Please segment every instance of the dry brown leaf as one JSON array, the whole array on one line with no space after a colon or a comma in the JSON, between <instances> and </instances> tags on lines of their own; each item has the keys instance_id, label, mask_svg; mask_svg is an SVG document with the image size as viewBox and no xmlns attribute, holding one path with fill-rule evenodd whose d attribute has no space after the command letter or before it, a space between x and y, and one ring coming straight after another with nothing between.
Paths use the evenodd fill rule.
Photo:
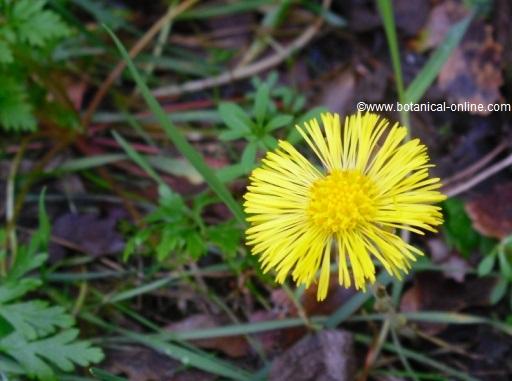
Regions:
<instances>
[{"instance_id":1,"label":"dry brown leaf","mask_svg":"<svg viewBox=\"0 0 512 381\"><path fill-rule=\"evenodd\" d=\"M250 348L245 338L241 336L227 336L208 339L192 340L190 341L196 346L207 349L211 349L220 351L231 357L236 358L243 357L249 354ZM216 316L204 314L195 314L197 315L192 315L179 322L168 325L165 329L172 332L189 331L199 329L213 328L222 326L226 323Z\"/></svg>"},{"instance_id":2,"label":"dry brown leaf","mask_svg":"<svg viewBox=\"0 0 512 381\"><path fill-rule=\"evenodd\" d=\"M326 330L306 336L273 361L269 376L269 381L351 381L354 379L355 367L355 360L352 334L345 331L337 330Z\"/></svg>"},{"instance_id":3,"label":"dry brown leaf","mask_svg":"<svg viewBox=\"0 0 512 381\"><path fill-rule=\"evenodd\" d=\"M121 219L126 217L126 213L123 209L111 208L106 215L101 215L97 213L68 213L57 218L52 227L52 237L66 241L94 257L105 255L114 254L122 251L124 247L124 238L117 230L117 225ZM66 250L61 246L55 243L51 243L49 249L51 261L56 261L62 259L66 254Z\"/></svg>"},{"instance_id":4,"label":"dry brown leaf","mask_svg":"<svg viewBox=\"0 0 512 381\"><path fill-rule=\"evenodd\" d=\"M355 69L347 68L334 74L325 80L317 102L331 111L339 113L341 115L347 115L354 111L357 102L362 101L373 103L381 101L386 89L388 69L383 65L373 60L366 65L360 64L355 67Z\"/></svg>"},{"instance_id":5,"label":"dry brown leaf","mask_svg":"<svg viewBox=\"0 0 512 381\"><path fill-rule=\"evenodd\" d=\"M467 279L462 283L458 283L446 278L440 272L423 272L416 275L414 279L414 285L405 292L400 303L400 311L405 312L432 311L439 311L456 312L471 306L486 306L490 304L489 298L492 290L495 284L495 280L490 278L477 278ZM425 323L426 324L419 324L422 330L432 334L436 334L442 331L446 325Z\"/></svg>"},{"instance_id":6,"label":"dry brown leaf","mask_svg":"<svg viewBox=\"0 0 512 381\"><path fill-rule=\"evenodd\" d=\"M460 2L450 0L441 2L431 10L424 29L419 39L415 44L417 49L421 51L437 47L444 39L452 26L469 14L469 10Z\"/></svg>"},{"instance_id":7,"label":"dry brown leaf","mask_svg":"<svg viewBox=\"0 0 512 381\"><path fill-rule=\"evenodd\" d=\"M492 27L474 23L469 30L462 44L457 47L443 67L438 78L439 88L444 91L448 100L453 103L463 104L467 102L476 105L481 104L486 105L497 103L501 97L499 90L503 83L501 64L502 47L493 40ZM487 115L491 112L484 107L483 111L473 112L476 114Z\"/></svg>"},{"instance_id":8,"label":"dry brown leaf","mask_svg":"<svg viewBox=\"0 0 512 381\"><path fill-rule=\"evenodd\" d=\"M438 86L449 102L460 104L468 103L486 105L496 103L501 99L500 88L503 82L501 59L502 53L502 46L496 42L493 36L493 28L485 23L482 19L477 19L472 22L465 35L462 42L457 46L443 67L438 77ZM416 50L422 51L438 47L443 41L451 28L469 14L469 10L464 5L462 1L442 1L432 9L425 27L419 39L414 43ZM485 106L483 111L472 111L473 114L486 115L490 113Z\"/></svg>"},{"instance_id":9,"label":"dry brown leaf","mask_svg":"<svg viewBox=\"0 0 512 381\"><path fill-rule=\"evenodd\" d=\"M483 235L501 239L506 237L512 234L512 182L496 185L491 193L484 194L474 199L466 204L466 210L473 223L474 228Z\"/></svg>"},{"instance_id":10,"label":"dry brown leaf","mask_svg":"<svg viewBox=\"0 0 512 381\"><path fill-rule=\"evenodd\" d=\"M393 2L395 17L395 21L397 26L402 32L408 36L413 36L417 34L426 21L429 13L430 1L428 0L394 0Z\"/></svg>"},{"instance_id":11,"label":"dry brown leaf","mask_svg":"<svg viewBox=\"0 0 512 381\"><path fill-rule=\"evenodd\" d=\"M130 346L108 351L104 368L112 374L124 376L131 381L211 381L215 379L214 375L209 374L196 370L187 370L183 371L183 364L151 349L137 346Z\"/></svg>"},{"instance_id":12,"label":"dry brown leaf","mask_svg":"<svg viewBox=\"0 0 512 381\"><path fill-rule=\"evenodd\" d=\"M434 238L427 242L429 248L430 256L433 262L434 263L443 266L443 273L446 277L454 280L458 282L463 282L466 274L472 267L462 258L457 251L450 249L442 239Z\"/></svg>"},{"instance_id":13,"label":"dry brown leaf","mask_svg":"<svg viewBox=\"0 0 512 381\"><path fill-rule=\"evenodd\" d=\"M337 112L341 115L346 115L350 110L354 101L356 80L354 72L350 69L346 69L337 74L335 77L330 80L322 87L322 91L319 97L318 103L321 104L329 110L333 112Z\"/></svg>"}]
</instances>

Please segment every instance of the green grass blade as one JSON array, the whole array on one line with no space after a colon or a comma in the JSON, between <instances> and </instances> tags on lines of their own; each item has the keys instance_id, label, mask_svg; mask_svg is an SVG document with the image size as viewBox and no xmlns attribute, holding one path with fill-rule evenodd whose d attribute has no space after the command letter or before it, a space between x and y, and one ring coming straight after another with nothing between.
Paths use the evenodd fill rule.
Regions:
<instances>
[{"instance_id":1,"label":"green grass blade","mask_svg":"<svg viewBox=\"0 0 512 381\"><path fill-rule=\"evenodd\" d=\"M185 347L186 343L180 345L173 343L168 343L152 335L146 335L133 332L108 323L90 313L82 313L81 316L86 321L113 332L117 332L130 341L144 345L179 361L185 366L189 366L230 379L240 381L248 381L252 379L250 373L238 367L205 352L200 350L196 350L191 347Z\"/></svg>"},{"instance_id":2,"label":"green grass blade","mask_svg":"<svg viewBox=\"0 0 512 381\"><path fill-rule=\"evenodd\" d=\"M405 97L404 84L397 36L393 10L393 6L391 0L377 0L377 7L383 21L386 36L389 48L395 79L398 96L400 103L405 103ZM410 133L410 123L409 112L404 110L400 112L400 118L401 124L407 128L409 138Z\"/></svg>"},{"instance_id":3,"label":"green grass blade","mask_svg":"<svg viewBox=\"0 0 512 381\"><path fill-rule=\"evenodd\" d=\"M383 21L386 36L390 52L392 64L394 72L398 94L401 103L405 99L404 94L404 86L402 72L398 42L396 31L396 26L394 18L393 7L391 0L377 0L377 7Z\"/></svg>"},{"instance_id":4,"label":"green grass blade","mask_svg":"<svg viewBox=\"0 0 512 381\"><path fill-rule=\"evenodd\" d=\"M143 80L124 47L117 37L105 24L104 27L111 36L125 61L142 95L148 106L170 139L183 156L187 158L196 169L203 177L210 187L228 207L240 224L245 225L245 219L244 214L239 204L233 197L227 188L217 177L215 173L205 162L203 158L195 148L190 144L176 127L171 122Z\"/></svg>"},{"instance_id":5,"label":"green grass blade","mask_svg":"<svg viewBox=\"0 0 512 381\"><path fill-rule=\"evenodd\" d=\"M359 292L346 302L326 320L325 325L328 328L334 328L347 319L365 303L369 298L373 296L371 292L367 291L368 292ZM384 286L385 286L391 282L391 278L388 274L383 272L383 273L379 275L377 282Z\"/></svg>"},{"instance_id":6,"label":"green grass blade","mask_svg":"<svg viewBox=\"0 0 512 381\"><path fill-rule=\"evenodd\" d=\"M305 326L304 319L300 318L289 318L287 319L275 320L241 324L232 325L220 327L201 329L190 331L171 332L157 335L162 340L168 340L172 339L179 340L188 340L209 339L223 337L247 335L263 332ZM325 318L321 317L314 317L310 319L312 323L321 325Z\"/></svg>"},{"instance_id":7,"label":"green grass blade","mask_svg":"<svg viewBox=\"0 0 512 381\"><path fill-rule=\"evenodd\" d=\"M90 373L97 379L101 381L129 381L125 378L122 378L111 374L108 372L101 369L95 368L90 368Z\"/></svg>"},{"instance_id":8,"label":"green grass blade","mask_svg":"<svg viewBox=\"0 0 512 381\"><path fill-rule=\"evenodd\" d=\"M405 369L410 376L413 381L419 381L414 370L412 368L408 361L406 356L403 353L403 349L402 345L394 328L393 327L390 331L390 332L392 339L394 345L397 350L398 355Z\"/></svg>"},{"instance_id":9,"label":"green grass blade","mask_svg":"<svg viewBox=\"0 0 512 381\"><path fill-rule=\"evenodd\" d=\"M141 155L120 135L116 131L112 131L112 134L117 142L123 149L131 160L132 160L148 174L158 185L163 186L167 186L166 184L158 174L151 166L142 155Z\"/></svg>"},{"instance_id":10,"label":"green grass blade","mask_svg":"<svg viewBox=\"0 0 512 381\"><path fill-rule=\"evenodd\" d=\"M165 354L179 361L184 365L189 365L205 371L235 380L244 381L251 379L251 374L224 361L216 358L202 351L194 351L181 346L136 333L125 331L124 334L135 341L145 345Z\"/></svg>"},{"instance_id":11,"label":"green grass blade","mask_svg":"<svg viewBox=\"0 0 512 381\"><path fill-rule=\"evenodd\" d=\"M62 172L75 172L89 169L109 164L126 159L126 155L122 154L105 154L101 155L98 155L73 159L66 161L53 171L54 173L58 174Z\"/></svg>"},{"instance_id":12,"label":"green grass blade","mask_svg":"<svg viewBox=\"0 0 512 381\"><path fill-rule=\"evenodd\" d=\"M489 318L484 317L452 312L430 311L421 311L415 312L402 313L408 319L416 321L420 321L436 323L451 324L487 324L508 335L512 336L512 326Z\"/></svg>"},{"instance_id":13,"label":"green grass blade","mask_svg":"<svg viewBox=\"0 0 512 381\"><path fill-rule=\"evenodd\" d=\"M129 299L147 293L151 292L157 289L161 288L176 279L173 277L169 277L167 278L162 278L144 285L121 292L105 299L104 303L115 303Z\"/></svg>"},{"instance_id":14,"label":"green grass blade","mask_svg":"<svg viewBox=\"0 0 512 381\"><path fill-rule=\"evenodd\" d=\"M427 62L408 87L405 92L404 103L415 103L420 100L428 88L436 78L453 51L462 39L474 15L469 15L457 23L449 30L440 46L436 49Z\"/></svg>"},{"instance_id":15,"label":"green grass blade","mask_svg":"<svg viewBox=\"0 0 512 381\"><path fill-rule=\"evenodd\" d=\"M415 361L419 363L442 372L448 375L453 377L453 379L457 379L465 381L478 381L478 380L462 372L452 368L442 363L432 359L425 355L402 347L401 350L402 354L407 358ZM371 344L372 340L369 336L359 334L355 334L355 341L365 344ZM383 344L383 349L389 352L397 353L398 352L397 348L393 345L388 343Z\"/></svg>"}]
</instances>

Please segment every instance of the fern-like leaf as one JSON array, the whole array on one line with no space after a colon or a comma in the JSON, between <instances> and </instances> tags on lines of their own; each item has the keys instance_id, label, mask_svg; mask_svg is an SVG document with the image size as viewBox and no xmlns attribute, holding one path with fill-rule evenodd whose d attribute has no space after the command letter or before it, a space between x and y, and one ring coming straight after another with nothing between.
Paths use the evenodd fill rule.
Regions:
<instances>
[{"instance_id":1,"label":"fern-like leaf","mask_svg":"<svg viewBox=\"0 0 512 381\"><path fill-rule=\"evenodd\" d=\"M10 13L9 21L14 27L15 32L22 43L27 43L32 46L37 47L42 47L52 40L70 35L70 30L57 14L52 11L43 9L47 0L17 0L14 4Z\"/></svg>"},{"instance_id":2,"label":"fern-like leaf","mask_svg":"<svg viewBox=\"0 0 512 381\"><path fill-rule=\"evenodd\" d=\"M36 127L36 121L32 113L32 108L26 97L27 92L24 86L13 78L9 78L5 76L0 76L0 123L6 130L17 131L33 131Z\"/></svg>"},{"instance_id":3,"label":"fern-like leaf","mask_svg":"<svg viewBox=\"0 0 512 381\"><path fill-rule=\"evenodd\" d=\"M56 375L53 369L52 365L62 371L69 372L73 371L76 364L83 366L87 366L92 363L99 363L103 358L103 354L101 350L92 346L88 341L76 341L79 331L75 329L69 329L58 334L41 340L29 341L20 333L16 332L0 340L0 350L19 363L29 377L36 378L42 381L52 381L56 380Z\"/></svg>"}]
</instances>

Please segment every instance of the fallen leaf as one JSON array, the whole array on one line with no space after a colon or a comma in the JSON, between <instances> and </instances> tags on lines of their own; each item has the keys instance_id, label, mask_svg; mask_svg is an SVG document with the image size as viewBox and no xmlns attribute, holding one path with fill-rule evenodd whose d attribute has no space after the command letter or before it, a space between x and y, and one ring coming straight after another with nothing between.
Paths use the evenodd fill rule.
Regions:
<instances>
[{"instance_id":1,"label":"fallen leaf","mask_svg":"<svg viewBox=\"0 0 512 381\"><path fill-rule=\"evenodd\" d=\"M211 381L215 379L215 376L201 371L190 369L184 370L182 363L167 356L147 348L134 346L123 347L108 351L104 368L112 374L118 375L126 377L131 381Z\"/></svg>"},{"instance_id":2,"label":"fallen leaf","mask_svg":"<svg viewBox=\"0 0 512 381\"><path fill-rule=\"evenodd\" d=\"M427 20L429 14L430 2L427 0L393 0L393 6L396 25L405 35L410 36L416 35Z\"/></svg>"},{"instance_id":3,"label":"fallen leaf","mask_svg":"<svg viewBox=\"0 0 512 381\"><path fill-rule=\"evenodd\" d=\"M52 229L52 237L68 242L94 257L117 253L122 251L124 247L124 241L122 235L117 231L116 227L119 221L126 216L125 212L120 209L112 209L106 216L102 216L96 213L70 213L60 216L54 223ZM53 262L62 259L66 253L66 249L56 243L52 243L49 248L50 258Z\"/></svg>"},{"instance_id":4,"label":"fallen leaf","mask_svg":"<svg viewBox=\"0 0 512 381\"><path fill-rule=\"evenodd\" d=\"M207 349L211 349L220 351L231 357L236 358L243 357L250 353L250 348L245 338L241 336L226 336L207 339L190 340L195 346ZM168 331L190 331L200 329L205 329L219 327L227 324L220 318L213 315L201 314L196 314L188 317L181 321L167 325L165 329Z\"/></svg>"},{"instance_id":5,"label":"fallen leaf","mask_svg":"<svg viewBox=\"0 0 512 381\"><path fill-rule=\"evenodd\" d=\"M472 352L478 357L477 361L472 361L469 365L469 374L474 374L489 375L486 377L478 378L484 381L509 381L512 373L512 349L510 336L498 331L487 325L481 325L476 328L476 333L474 327L468 334L468 341L473 343L473 347Z\"/></svg>"},{"instance_id":6,"label":"fallen leaf","mask_svg":"<svg viewBox=\"0 0 512 381\"><path fill-rule=\"evenodd\" d=\"M315 284L308 288L303 294L301 302L308 316L321 315L330 315L338 309L353 296L358 292L353 288L346 288L339 285L337 274L332 273L330 279L328 293L326 299L320 302L316 298L318 284Z\"/></svg>"},{"instance_id":7,"label":"fallen leaf","mask_svg":"<svg viewBox=\"0 0 512 381\"><path fill-rule=\"evenodd\" d=\"M380 26L382 22L373 1L369 0L351 0L347 2L348 11L347 9L349 28L355 32L366 32L374 29Z\"/></svg>"},{"instance_id":8,"label":"fallen leaf","mask_svg":"<svg viewBox=\"0 0 512 381\"><path fill-rule=\"evenodd\" d=\"M466 210L473 224L474 229L486 236L502 239L512 234L512 203L509 201L512 200L512 182L496 185L490 193L488 192L477 197L466 204Z\"/></svg>"},{"instance_id":9,"label":"fallen leaf","mask_svg":"<svg viewBox=\"0 0 512 381\"><path fill-rule=\"evenodd\" d=\"M433 8L429 14L424 28L418 40L415 45L418 51L422 51L439 46L452 26L469 14L469 11L461 2L449 0L441 2Z\"/></svg>"},{"instance_id":10,"label":"fallen leaf","mask_svg":"<svg viewBox=\"0 0 512 381\"><path fill-rule=\"evenodd\" d=\"M512 28L510 28L510 15L512 12L512 3L508 0L497 0L493 2L494 11L492 19L496 32L496 41L503 46L507 46L512 39ZM504 49L503 53L503 57L502 65L509 74L512 66L512 49Z\"/></svg>"},{"instance_id":11,"label":"fallen leaf","mask_svg":"<svg viewBox=\"0 0 512 381\"><path fill-rule=\"evenodd\" d=\"M340 115L346 115L351 108L354 101L355 93L354 91L356 83L355 74L352 69L347 69L340 72L333 78L326 82L322 89L318 102L332 112L340 113Z\"/></svg>"},{"instance_id":12,"label":"fallen leaf","mask_svg":"<svg viewBox=\"0 0 512 381\"><path fill-rule=\"evenodd\" d=\"M450 102L460 104L484 105L483 111L469 109L471 114L487 115L491 113L486 107L490 104L496 103L501 99L500 88L503 83L501 64L502 47L494 41L491 27L480 24L472 24L463 42L455 50L442 68L438 78L438 86L443 91Z\"/></svg>"},{"instance_id":13,"label":"fallen leaf","mask_svg":"<svg viewBox=\"0 0 512 381\"><path fill-rule=\"evenodd\" d=\"M470 25L462 41L455 49L441 70L438 77L438 87L450 103L460 104L489 105L497 102L501 99L500 88L503 84L502 67L502 45L496 42L493 36L493 27L485 23L483 19L477 17ZM469 15L470 11L462 1L442 1L436 6L431 11L424 29L413 45L418 52L439 47L446 37L449 30L458 22ZM483 112L473 108L469 112L473 114L487 115L491 112L484 107Z\"/></svg>"},{"instance_id":14,"label":"fallen leaf","mask_svg":"<svg viewBox=\"0 0 512 381\"><path fill-rule=\"evenodd\" d=\"M326 330L306 336L285 352L273 360L269 376L269 381L353 381L355 372L355 359L352 334L341 330Z\"/></svg>"},{"instance_id":15,"label":"fallen leaf","mask_svg":"<svg viewBox=\"0 0 512 381\"><path fill-rule=\"evenodd\" d=\"M442 266L445 277L452 279L460 283L464 281L465 276L471 267L459 254L456 250L451 250L442 239L434 238L427 242L429 249L430 257L434 263Z\"/></svg>"},{"instance_id":16,"label":"fallen leaf","mask_svg":"<svg viewBox=\"0 0 512 381\"><path fill-rule=\"evenodd\" d=\"M418 33L418 32L425 23L429 14L430 0L393 0L393 7L396 26L401 32L407 36L412 36ZM351 0L347 2L340 2L340 5L348 8L345 12L348 16L349 28L355 32L367 32L382 27L382 20L378 12L374 1L370 0Z\"/></svg>"},{"instance_id":17,"label":"fallen leaf","mask_svg":"<svg viewBox=\"0 0 512 381\"><path fill-rule=\"evenodd\" d=\"M348 68L338 72L326 79L319 95L317 103L324 106L331 111L343 115L347 115L355 110L357 102L362 101L369 103L373 103L381 101L386 89L388 69L383 65L374 61L365 65L361 64L357 65L355 69Z\"/></svg>"},{"instance_id":18,"label":"fallen leaf","mask_svg":"<svg viewBox=\"0 0 512 381\"><path fill-rule=\"evenodd\" d=\"M400 303L400 311L405 312L432 311L439 311L456 312L469 307L482 306L486 306L490 305L490 295L495 284L495 279L489 278L468 278L462 284L446 278L439 272L423 272L417 274L414 279L414 285L405 292ZM442 324L421 323L417 325L424 331L434 335L442 331L447 326Z\"/></svg>"}]
</instances>

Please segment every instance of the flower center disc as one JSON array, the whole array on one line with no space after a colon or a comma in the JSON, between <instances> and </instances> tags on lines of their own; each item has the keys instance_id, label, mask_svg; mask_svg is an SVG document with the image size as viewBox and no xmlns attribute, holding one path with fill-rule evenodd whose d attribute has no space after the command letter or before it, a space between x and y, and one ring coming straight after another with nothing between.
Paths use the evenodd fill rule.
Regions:
<instances>
[{"instance_id":1,"label":"flower center disc","mask_svg":"<svg viewBox=\"0 0 512 381\"><path fill-rule=\"evenodd\" d=\"M328 175L314 182L310 189L309 196L309 204L307 210L310 219L313 224L322 228L331 233L336 233L353 229L363 223L370 221L375 214L376 209L374 199L376 192L376 188L373 182L366 176L355 170L335 170Z\"/></svg>"}]
</instances>

